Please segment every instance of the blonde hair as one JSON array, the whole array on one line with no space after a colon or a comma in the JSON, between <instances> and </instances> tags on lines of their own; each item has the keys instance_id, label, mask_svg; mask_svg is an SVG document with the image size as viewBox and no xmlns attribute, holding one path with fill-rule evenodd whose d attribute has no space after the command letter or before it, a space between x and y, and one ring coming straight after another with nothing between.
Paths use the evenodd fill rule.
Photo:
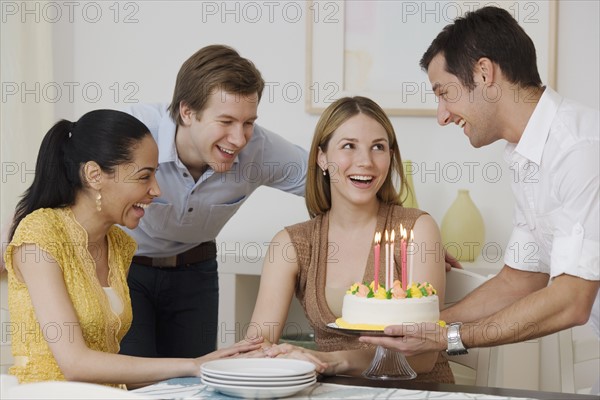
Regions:
<instances>
[{"instance_id":1,"label":"blonde hair","mask_svg":"<svg viewBox=\"0 0 600 400\"><path fill-rule=\"evenodd\" d=\"M400 192L407 189L399 148L393 127L388 117L378 104L366 97L358 96L354 97L346 97L339 99L333 103L323 112L316 126L309 154L305 201L309 214L311 218L326 212L331 208L331 195L329 175L324 175L318 165L317 161L319 148L325 153L330 140L335 131L344 123L351 118L359 114L363 114L373 119L383 127L387 134L391 152L390 169L381 188L377 194L377 198L384 203L401 205ZM396 189L393 183L398 176L400 180L400 188Z\"/></svg>"}]
</instances>

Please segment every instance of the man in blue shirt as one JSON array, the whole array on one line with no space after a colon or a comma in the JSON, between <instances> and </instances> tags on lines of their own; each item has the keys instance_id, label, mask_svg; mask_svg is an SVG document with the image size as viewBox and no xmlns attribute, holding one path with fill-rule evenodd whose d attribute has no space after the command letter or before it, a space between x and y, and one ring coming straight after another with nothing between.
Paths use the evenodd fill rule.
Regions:
<instances>
[{"instance_id":1,"label":"man in blue shirt","mask_svg":"<svg viewBox=\"0 0 600 400\"><path fill-rule=\"evenodd\" d=\"M122 342L121 353L138 356L157 357L197 357L215 350L218 324L218 282L215 239L223 227L255 189L263 185L303 196L307 162L307 151L255 124L257 109L264 86L264 80L252 62L240 56L234 49L219 44L201 49L184 62L178 74L172 102L169 106L141 104L126 110L148 126L159 147L159 166L157 177L162 193L147 210L137 229L127 231L136 239L139 246L128 276L134 318L131 329Z\"/></svg>"}]
</instances>

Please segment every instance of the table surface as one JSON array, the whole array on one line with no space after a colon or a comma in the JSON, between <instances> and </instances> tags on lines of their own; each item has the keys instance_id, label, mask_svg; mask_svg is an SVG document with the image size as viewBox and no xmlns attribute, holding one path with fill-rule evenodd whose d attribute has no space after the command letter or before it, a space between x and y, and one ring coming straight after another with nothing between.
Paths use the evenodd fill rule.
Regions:
<instances>
[{"instance_id":1,"label":"table surface","mask_svg":"<svg viewBox=\"0 0 600 400\"><path fill-rule=\"evenodd\" d=\"M337 376L331 377L319 377L319 382L336 384L354 386L366 386L384 388L395 388L441 392L454 392L484 394L505 397L513 397L560 400L593 399L599 399L599 396L565 393L546 392L529 390L472 386L437 383L420 383L411 381L383 380L373 380L362 378Z\"/></svg>"},{"instance_id":2,"label":"table surface","mask_svg":"<svg viewBox=\"0 0 600 400\"><path fill-rule=\"evenodd\" d=\"M317 384L303 390L287 399L293 400L318 398L326 400L343 398L347 400L370 398L401 399L420 399L443 398L447 399L468 398L476 400L527 399L555 400L599 399L598 396L546 392L527 390L430 383L420 383L409 381L381 380L371 380L363 378L336 376L334 377L319 377ZM192 399L221 400L231 398L221 394L201 383L199 378L176 378L131 391L146 398L169 399Z\"/></svg>"}]
</instances>

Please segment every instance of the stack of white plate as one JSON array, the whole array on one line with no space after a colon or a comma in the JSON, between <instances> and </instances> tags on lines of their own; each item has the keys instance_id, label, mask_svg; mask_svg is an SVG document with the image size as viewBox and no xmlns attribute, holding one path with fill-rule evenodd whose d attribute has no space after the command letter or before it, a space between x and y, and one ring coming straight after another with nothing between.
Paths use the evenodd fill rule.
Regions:
<instances>
[{"instance_id":1,"label":"stack of white plate","mask_svg":"<svg viewBox=\"0 0 600 400\"><path fill-rule=\"evenodd\" d=\"M269 398L290 396L316 383L315 365L306 361L287 359L276 359L262 358L260 359L228 359L211 361L203 364L201 368L201 379L202 383L226 395L248 398Z\"/></svg>"}]
</instances>

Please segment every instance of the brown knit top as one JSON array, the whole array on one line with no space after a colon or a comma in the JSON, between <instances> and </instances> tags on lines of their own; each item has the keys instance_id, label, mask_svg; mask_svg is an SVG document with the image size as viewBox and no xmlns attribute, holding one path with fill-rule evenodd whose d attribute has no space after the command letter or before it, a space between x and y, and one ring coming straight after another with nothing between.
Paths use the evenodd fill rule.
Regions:
<instances>
[{"instance_id":1,"label":"brown knit top","mask_svg":"<svg viewBox=\"0 0 600 400\"><path fill-rule=\"evenodd\" d=\"M335 321L336 317L330 309L327 303L325 294L327 261L328 257L328 244L329 214L325 213L305 222L284 228L289 234L296 252L299 270L296 287L296 295L304 309L307 318L315 333L315 341L320 351L327 351L349 350L374 347L372 345L359 342L357 335L350 335L328 327L327 324ZM408 232L412 229L417 218L426 213L420 210L385 204L381 204L378 213L376 231L382 232L387 229L389 233L393 229L398 230L401 223ZM426 374L419 374L416 380L426 382L454 383L454 379L447 361L440 356L433 370ZM363 278L363 282L369 282L373 279L374 269L373 252L368 258ZM395 276L400 278L400 246L395 246L394 257L395 263ZM384 281L383 276L385 272L381 269L380 281Z\"/></svg>"}]
</instances>

